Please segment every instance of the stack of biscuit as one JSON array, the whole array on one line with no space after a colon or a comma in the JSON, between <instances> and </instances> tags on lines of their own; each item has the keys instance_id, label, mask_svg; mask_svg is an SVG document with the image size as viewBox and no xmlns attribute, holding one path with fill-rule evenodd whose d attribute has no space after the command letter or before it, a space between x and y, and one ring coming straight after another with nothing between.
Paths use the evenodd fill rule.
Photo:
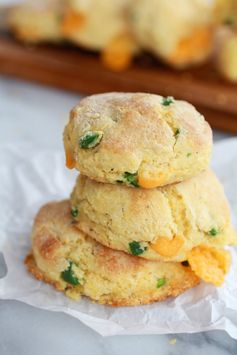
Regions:
<instances>
[{"instance_id":1,"label":"stack of biscuit","mask_svg":"<svg viewBox=\"0 0 237 355\"><path fill-rule=\"evenodd\" d=\"M76 168L80 172L69 201L53 202L42 207L35 220L32 236L33 252L25 259L28 268L37 278L53 284L59 290L63 291L72 298L77 299L83 294L100 303L117 306L145 304L163 300L170 296L177 296L186 290L195 286L202 280L220 287L230 266L230 254L223 247L236 243L236 234L231 224L229 207L223 190L215 175L208 167L212 149L212 132L204 117L189 103L152 94L138 93L106 93L84 98L71 112L69 121L64 132L64 142L66 154L66 164L69 169Z\"/></svg>"}]
</instances>

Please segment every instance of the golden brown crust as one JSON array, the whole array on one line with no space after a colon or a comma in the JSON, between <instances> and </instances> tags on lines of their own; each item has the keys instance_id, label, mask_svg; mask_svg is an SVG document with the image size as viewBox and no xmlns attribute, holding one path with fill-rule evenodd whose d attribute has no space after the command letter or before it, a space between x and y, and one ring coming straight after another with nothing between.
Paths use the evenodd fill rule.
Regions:
<instances>
[{"instance_id":1,"label":"golden brown crust","mask_svg":"<svg viewBox=\"0 0 237 355\"><path fill-rule=\"evenodd\" d=\"M34 247L38 249L42 257L49 260L53 258L56 252L61 245L61 244L58 239L54 236L47 233L47 229L46 231L42 231L42 234L38 233L34 240Z\"/></svg>"},{"instance_id":2,"label":"golden brown crust","mask_svg":"<svg viewBox=\"0 0 237 355\"><path fill-rule=\"evenodd\" d=\"M125 298L118 299L114 300L109 299L104 302L100 302L103 304L107 304L114 307L133 306L150 304L150 303L163 301L170 297L176 297L190 288L198 285L200 281L196 276L192 281L192 286L189 282L185 282L181 286L180 283L173 281L169 288L169 292L166 294L154 297L153 293L144 295L142 299L138 300L129 300L129 301ZM29 273L31 273L37 280L42 281L51 285L58 291L62 291L62 287L61 287L60 283L53 281L49 278L37 267L33 254L30 252L25 259L25 264Z\"/></svg>"},{"instance_id":3,"label":"golden brown crust","mask_svg":"<svg viewBox=\"0 0 237 355\"><path fill-rule=\"evenodd\" d=\"M37 280L42 281L46 283L50 284L55 287L58 291L62 291L62 287L60 287L60 283L52 280L52 279L49 278L37 267L34 256L33 255L31 250L30 252L26 257L24 261L25 264L29 273L31 273Z\"/></svg>"}]
</instances>

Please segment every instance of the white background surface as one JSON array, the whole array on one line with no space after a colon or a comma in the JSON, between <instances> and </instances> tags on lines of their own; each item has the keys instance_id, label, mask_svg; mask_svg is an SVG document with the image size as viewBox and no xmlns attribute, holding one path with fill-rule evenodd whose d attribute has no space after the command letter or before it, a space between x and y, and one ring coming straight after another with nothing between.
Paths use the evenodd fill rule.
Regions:
<instances>
[{"instance_id":1,"label":"white background surface","mask_svg":"<svg viewBox=\"0 0 237 355\"><path fill-rule=\"evenodd\" d=\"M190 355L201 354L220 355L237 353L237 342L233 340L223 332L215 332L192 335L164 336L117 336L109 338L103 338L84 326L77 320L62 314L38 310L20 303L12 301L0 302L0 355L15 354L19 355L70 354L96 355L105 354L113 355L134 354L138 355L143 354L182 354L185 350ZM78 100L79 96L0 78L0 145L5 142L30 141L39 147L53 147L62 149L62 131L69 110ZM168 343L171 338L177 338L176 346Z\"/></svg>"}]
</instances>

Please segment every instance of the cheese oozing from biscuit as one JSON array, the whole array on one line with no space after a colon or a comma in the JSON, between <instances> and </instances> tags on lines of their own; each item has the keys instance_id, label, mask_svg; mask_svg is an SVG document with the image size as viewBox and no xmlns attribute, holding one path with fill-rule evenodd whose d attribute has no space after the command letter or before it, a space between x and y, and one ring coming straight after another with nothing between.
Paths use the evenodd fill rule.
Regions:
<instances>
[{"instance_id":1,"label":"cheese oozing from biscuit","mask_svg":"<svg viewBox=\"0 0 237 355\"><path fill-rule=\"evenodd\" d=\"M200 277L203 281L212 283L216 286L220 286L224 282L224 278L230 267L231 259L229 252L227 251L201 245L201 246L196 247L191 250L188 255L188 261L190 265L192 270L194 271L196 275Z\"/></svg>"}]
</instances>

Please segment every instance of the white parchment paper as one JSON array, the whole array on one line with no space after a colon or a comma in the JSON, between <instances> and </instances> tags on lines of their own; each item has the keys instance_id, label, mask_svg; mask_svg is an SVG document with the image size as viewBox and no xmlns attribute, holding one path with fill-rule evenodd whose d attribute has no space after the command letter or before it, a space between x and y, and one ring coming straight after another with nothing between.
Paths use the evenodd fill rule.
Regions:
<instances>
[{"instance_id":1,"label":"white parchment paper","mask_svg":"<svg viewBox=\"0 0 237 355\"><path fill-rule=\"evenodd\" d=\"M8 271L6 276L0 280L0 298L18 300L39 308L55 311L62 311L79 319L85 324L104 336L119 334L162 334L186 332L190 333L216 329L225 329L232 337L237 339L237 251L233 250L233 265L224 285L219 288L204 283L176 298L167 301L145 306L113 308L96 304L85 298L78 302L66 298L63 294L56 291L50 286L36 280L26 272L23 260L30 246L30 233L34 216L41 205L50 200L57 200L68 197L75 181L76 173L65 169L63 151L43 150L23 143L15 145L2 147L0 151L0 246L5 259ZM232 206L233 217L237 216L237 139L230 139L216 145L214 150L213 167L224 185L228 197Z\"/></svg>"}]
</instances>

